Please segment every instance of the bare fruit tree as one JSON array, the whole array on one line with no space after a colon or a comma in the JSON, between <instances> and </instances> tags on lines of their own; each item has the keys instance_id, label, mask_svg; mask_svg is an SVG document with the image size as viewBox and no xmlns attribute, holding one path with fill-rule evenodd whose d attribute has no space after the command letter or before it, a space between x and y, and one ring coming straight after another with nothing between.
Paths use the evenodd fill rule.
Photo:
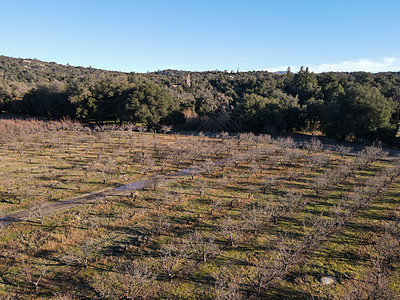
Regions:
<instances>
[{"instance_id":1,"label":"bare fruit tree","mask_svg":"<svg viewBox=\"0 0 400 300\"><path fill-rule=\"evenodd\" d=\"M218 255L221 251L219 246L215 242L215 238L212 236L207 236L196 231L190 235L186 241L188 245L188 249L191 257L203 263L205 263L210 259Z\"/></svg>"},{"instance_id":2,"label":"bare fruit tree","mask_svg":"<svg viewBox=\"0 0 400 300\"><path fill-rule=\"evenodd\" d=\"M164 274L166 274L171 282L175 277L188 267L188 250L186 245L177 243L172 241L168 244L162 246L161 251L161 257L160 268Z\"/></svg>"}]
</instances>

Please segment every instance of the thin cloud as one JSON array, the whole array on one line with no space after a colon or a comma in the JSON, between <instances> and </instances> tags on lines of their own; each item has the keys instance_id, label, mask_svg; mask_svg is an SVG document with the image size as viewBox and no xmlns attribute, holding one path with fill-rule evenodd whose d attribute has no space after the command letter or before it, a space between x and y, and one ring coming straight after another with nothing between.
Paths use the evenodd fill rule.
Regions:
<instances>
[{"instance_id":1,"label":"thin cloud","mask_svg":"<svg viewBox=\"0 0 400 300\"><path fill-rule=\"evenodd\" d=\"M326 63L305 65L303 66L308 66L310 71L317 73L333 71L336 72L345 72L362 71L376 73L376 72L395 71L400 71L400 61L399 57L384 57L386 58L373 59L367 58L369 59L348 60L335 63ZM287 69L287 67L277 67L268 69L268 71L274 72L278 71L282 71ZM295 72L300 69L300 66L290 66L293 72Z\"/></svg>"}]
</instances>

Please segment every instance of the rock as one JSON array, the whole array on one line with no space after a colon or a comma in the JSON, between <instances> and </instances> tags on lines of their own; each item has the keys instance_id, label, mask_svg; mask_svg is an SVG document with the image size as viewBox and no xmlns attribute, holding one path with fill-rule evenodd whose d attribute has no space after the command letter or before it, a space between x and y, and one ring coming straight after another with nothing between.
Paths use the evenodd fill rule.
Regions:
<instances>
[{"instance_id":1,"label":"rock","mask_svg":"<svg viewBox=\"0 0 400 300\"><path fill-rule=\"evenodd\" d=\"M322 276L319 281L323 285L331 285L336 283L337 281L336 277L332 276Z\"/></svg>"}]
</instances>

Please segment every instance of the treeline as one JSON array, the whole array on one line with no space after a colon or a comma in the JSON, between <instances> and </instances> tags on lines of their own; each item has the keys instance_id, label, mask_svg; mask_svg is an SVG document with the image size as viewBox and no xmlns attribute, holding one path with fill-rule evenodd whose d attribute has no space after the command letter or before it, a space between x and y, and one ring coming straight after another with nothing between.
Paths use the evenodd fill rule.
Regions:
<instances>
[{"instance_id":1,"label":"treeline","mask_svg":"<svg viewBox=\"0 0 400 300\"><path fill-rule=\"evenodd\" d=\"M400 72L390 72L373 74L364 72L314 74L304 67L294 74L290 69L284 74L270 73L266 71L240 72L213 71L205 72L192 72L168 70L144 74L115 72L79 67L65 66L54 63L47 63L36 60L25 60L0 56L0 111L25 113L55 119L66 117L83 121L99 123L110 122L129 122L144 123L149 126L167 124L187 128L194 124L201 124L208 120L216 120L222 130L262 132L269 133L296 130L312 131L319 130L330 136L344 140L380 140L394 145L399 126L400 106Z\"/></svg>"}]
</instances>

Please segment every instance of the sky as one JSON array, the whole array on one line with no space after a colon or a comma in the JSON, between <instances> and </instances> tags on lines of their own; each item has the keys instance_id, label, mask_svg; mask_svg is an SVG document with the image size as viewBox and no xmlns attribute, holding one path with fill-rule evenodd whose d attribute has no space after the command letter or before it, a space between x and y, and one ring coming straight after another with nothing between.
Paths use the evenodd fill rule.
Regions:
<instances>
[{"instance_id":1,"label":"sky","mask_svg":"<svg viewBox=\"0 0 400 300\"><path fill-rule=\"evenodd\" d=\"M295 72L302 66L308 66L312 72L337 71L400 71L400 0L200 0L55 0L50 1L44 0L0 0L0 55L24 58L35 58L43 61L127 72L144 72L168 69L196 71L216 70L241 71L257 70L284 71L289 67Z\"/></svg>"}]
</instances>

